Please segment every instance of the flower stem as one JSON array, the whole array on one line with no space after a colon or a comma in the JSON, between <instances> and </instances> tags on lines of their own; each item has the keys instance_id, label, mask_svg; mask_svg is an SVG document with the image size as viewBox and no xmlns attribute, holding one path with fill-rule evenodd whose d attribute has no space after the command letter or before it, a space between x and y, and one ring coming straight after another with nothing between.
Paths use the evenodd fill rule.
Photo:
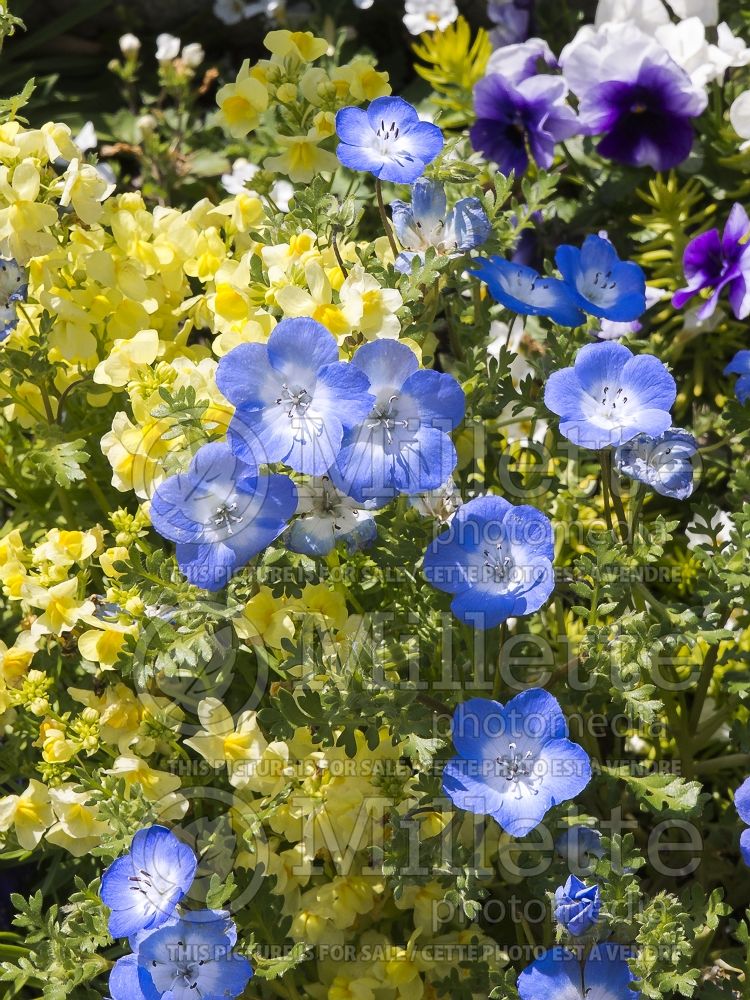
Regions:
<instances>
[{"instance_id":1,"label":"flower stem","mask_svg":"<svg viewBox=\"0 0 750 1000\"><path fill-rule=\"evenodd\" d=\"M499 699L502 681L502 659L503 649L507 635L507 623L503 622L500 629L499 645L494 675L492 696L495 700Z\"/></svg>"},{"instance_id":2,"label":"flower stem","mask_svg":"<svg viewBox=\"0 0 750 1000\"><path fill-rule=\"evenodd\" d=\"M376 197L385 233L388 239L395 258L398 257L399 252L390 222L387 215L382 192L382 184L378 177L375 184Z\"/></svg>"}]
</instances>

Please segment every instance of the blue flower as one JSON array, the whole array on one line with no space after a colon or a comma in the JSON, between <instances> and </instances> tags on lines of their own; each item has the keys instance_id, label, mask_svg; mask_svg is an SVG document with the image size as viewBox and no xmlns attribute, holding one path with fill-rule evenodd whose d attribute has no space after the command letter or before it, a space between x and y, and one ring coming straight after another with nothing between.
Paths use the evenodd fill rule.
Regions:
<instances>
[{"instance_id":1,"label":"blue flower","mask_svg":"<svg viewBox=\"0 0 750 1000\"><path fill-rule=\"evenodd\" d=\"M741 820L746 824L750 824L750 778L747 778L735 793L734 802L736 810ZM740 848L743 860L746 865L750 866L750 829L745 829L741 835L740 842Z\"/></svg>"},{"instance_id":2,"label":"blue flower","mask_svg":"<svg viewBox=\"0 0 750 1000\"><path fill-rule=\"evenodd\" d=\"M615 451L615 465L621 473L647 485L661 495L683 500L690 496L694 489L694 470L693 460L698 450L697 442L691 434L676 428L671 428L655 438L641 433Z\"/></svg>"},{"instance_id":3,"label":"blue flower","mask_svg":"<svg viewBox=\"0 0 750 1000\"><path fill-rule=\"evenodd\" d=\"M452 376L431 370L421 370L416 356L407 345L393 340L383 340L364 344L356 352L351 363L368 378L375 401L362 423L348 431L332 477L340 489L360 503L370 502L373 507L383 506L400 493L410 495L439 487L450 477L457 463L456 451L448 433L463 420L465 401L463 390Z\"/></svg>"},{"instance_id":4,"label":"blue flower","mask_svg":"<svg viewBox=\"0 0 750 1000\"><path fill-rule=\"evenodd\" d=\"M705 320L714 313L722 292L726 290L729 303L736 318L742 320L750 314L750 220L744 208L737 202L731 210L721 236L715 228L697 236L689 242L684 252L683 265L687 286L677 291L672 298L672 305L679 310L695 295L702 292L710 293L697 312L697 320Z\"/></svg>"},{"instance_id":5,"label":"blue flower","mask_svg":"<svg viewBox=\"0 0 750 1000\"><path fill-rule=\"evenodd\" d=\"M358 171L369 171L380 180L408 184L420 177L426 167L442 150L444 143L442 132L437 126L420 120L416 110L412 105L398 97L382 97L373 101L366 110L354 107L343 108L336 114L336 129L340 141L337 151L338 160L345 166Z\"/></svg>"},{"instance_id":6,"label":"blue flower","mask_svg":"<svg viewBox=\"0 0 750 1000\"><path fill-rule=\"evenodd\" d=\"M16 327L18 322L17 308L15 303L26 300L28 291L27 274L13 258L0 258L0 342L6 339Z\"/></svg>"},{"instance_id":7,"label":"blue flower","mask_svg":"<svg viewBox=\"0 0 750 1000\"><path fill-rule=\"evenodd\" d=\"M573 873L581 875L590 873L595 865L594 859L603 857L604 850L601 844L602 836L599 831L582 825L575 825L564 831L555 841L555 848Z\"/></svg>"},{"instance_id":8,"label":"blue flower","mask_svg":"<svg viewBox=\"0 0 750 1000\"><path fill-rule=\"evenodd\" d=\"M735 355L731 362L724 368L724 374L736 374L740 376L735 385L736 396L740 403L744 404L750 396L750 350L740 350Z\"/></svg>"},{"instance_id":9,"label":"blue flower","mask_svg":"<svg viewBox=\"0 0 750 1000\"><path fill-rule=\"evenodd\" d=\"M581 249L568 245L561 245L556 252L555 261L577 305L586 312L602 319L620 322L629 322L638 319L646 309L646 291L645 278L642 270L636 263L620 261L616 251L610 241L597 235L589 235L585 240Z\"/></svg>"},{"instance_id":10,"label":"blue flower","mask_svg":"<svg viewBox=\"0 0 750 1000\"><path fill-rule=\"evenodd\" d=\"M111 973L109 983L112 1000L216 1000L239 997L254 973L247 959L232 953L237 939L235 924L223 911L202 910L189 912L159 928L140 935L132 943L134 953L118 960Z\"/></svg>"},{"instance_id":11,"label":"blue flower","mask_svg":"<svg viewBox=\"0 0 750 1000\"><path fill-rule=\"evenodd\" d=\"M459 508L446 532L434 539L424 556L424 576L434 587L454 595L450 610L460 619L481 629L493 628L511 617L526 615L540 609L554 589L552 528L548 518L533 507L524 505L515 507L501 497L488 495L473 499Z\"/></svg>"},{"instance_id":12,"label":"blue flower","mask_svg":"<svg viewBox=\"0 0 750 1000\"><path fill-rule=\"evenodd\" d=\"M150 515L153 526L158 533L176 543L176 555L181 570L191 583L209 590L218 590L227 584L233 574L269 545L284 531L297 506L296 489L291 479L284 475L260 475L255 465L246 464L234 455L226 443L216 442L202 446L195 455L188 471L168 478L157 487L151 502Z\"/></svg>"},{"instance_id":13,"label":"blue flower","mask_svg":"<svg viewBox=\"0 0 750 1000\"><path fill-rule=\"evenodd\" d=\"M363 548L377 538L377 528L372 514L351 498L338 490L328 476L314 479L299 488L299 502L296 519L292 523L286 538L287 547L292 551L313 556L325 556L331 552L337 543L344 542L350 551Z\"/></svg>"},{"instance_id":14,"label":"blue flower","mask_svg":"<svg viewBox=\"0 0 750 1000\"><path fill-rule=\"evenodd\" d=\"M536 827L550 808L578 795L591 780L590 759L582 748L568 739L567 723L556 699L545 690L533 688L516 695L506 706L489 699L473 698L456 708L452 728L452 739L458 755L446 764L443 774L443 790L456 806L476 814L488 814L511 836L522 837Z\"/></svg>"},{"instance_id":15,"label":"blue flower","mask_svg":"<svg viewBox=\"0 0 750 1000\"><path fill-rule=\"evenodd\" d=\"M478 267L470 272L486 283L494 299L518 314L547 316L559 325L574 327L585 323L585 316L573 299L571 289L563 282L555 278L541 275L532 268L497 256L478 260Z\"/></svg>"},{"instance_id":16,"label":"blue flower","mask_svg":"<svg viewBox=\"0 0 750 1000\"><path fill-rule=\"evenodd\" d=\"M250 343L239 345L220 360L216 377L218 388L236 408L228 430L228 439L233 452L245 462L283 462L294 470L312 475L322 475L331 467L339 453L345 431L361 421L371 409L373 402L366 376L358 367L340 361L336 340L326 328L311 318L283 319L271 333L267 344Z\"/></svg>"},{"instance_id":17,"label":"blue flower","mask_svg":"<svg viewBox=\"0 0 750 1000\"><path fill-rule=\"evenodd\" d=\"M609 943L596 945L591 951L584 966L572 951L562 948L551 948L520 973L517 986L521 1000L550 1000L557 998L569 1000L638 1000L641 994L630 987L635 978L627 963L627 958L632 957L632 950Z\"/></svg>"},{"instance_id":18,"label":"blue flower","mask_svg":"<svg viewBox=\"0 0 750 1000\"><path fill-rule=\"evenodd\" d=\"M676 383L662 362L652 355L635 356L628 348L618 342L602 342L588 345L579 350L573 366L551 374L545 388L544 400L546 407L561 418L560 429L562 434L575 444L592 449L621 445L643 432L656 438L671 426L670 410L676 398Z\"/></svg>"},{"instance_id":19,"label":"blue flower","mask_svg":"<svg viewBox=\"0 0 750 1000\"><path fill-rule=\"evenodd\" d=\"M601 908L601 893L598 885L587 886L572 873L564 885L556 890L554 900L554 913L556 921L573 936L577 937L586 933L597 923Z\"/></svg>"},{"instance_id":20,"label":"blue flower","mask_svg":"<svg viewBox=\"0 0 750 1000\"><path fill-rule=\"evenodd\" d=\"M473 249L485 242L491 231L491 225L479 199L472 197L462 199L448 212L444 186L436 181L421 178L413 184L411 205L399 200L392 201L391 206L394 228L404 251L396 260L396 270L409 273L412 259L417 255L424 261L425 253L431 246L440 255L453 255Z\"/></svg>"},{"instance_id":21,"label":"blue flower","mask_svg":"<svg viewBox=\"0 0 750 1000\"><path fill-rule=\"evenodd\" d=\"M134 836L129 853L113 862L103 875L100 894L103 902L111 909L108 928L114 938L130 936L143 930L158 928L172 918L177 903L191 887L197 868L197 862L194 852L165 827L155 825L139 831Z\"/></svg>"}]
</instances>

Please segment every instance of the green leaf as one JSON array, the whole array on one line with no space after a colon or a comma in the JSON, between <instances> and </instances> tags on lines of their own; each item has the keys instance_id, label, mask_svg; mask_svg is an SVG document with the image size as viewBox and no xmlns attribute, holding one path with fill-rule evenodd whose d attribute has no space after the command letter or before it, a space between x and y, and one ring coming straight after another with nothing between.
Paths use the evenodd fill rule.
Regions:
<instances>
[{"instance_id":1,"label":"green leaf","mask_svg":"<svg viewBox=\"0 0 750 1000\"><path fill-rule=\"evenodd\" d=\"M688 781L678 776L656 772L638 774L632 773L628 764L617 768L602 766L601 770L603 774L612 778L623 780L635 796L639 803L647 809L658 813L667 810L680 813L691 813L697 808L702 790L701 784L696 781Z\"/></svg>"}]
</instances>

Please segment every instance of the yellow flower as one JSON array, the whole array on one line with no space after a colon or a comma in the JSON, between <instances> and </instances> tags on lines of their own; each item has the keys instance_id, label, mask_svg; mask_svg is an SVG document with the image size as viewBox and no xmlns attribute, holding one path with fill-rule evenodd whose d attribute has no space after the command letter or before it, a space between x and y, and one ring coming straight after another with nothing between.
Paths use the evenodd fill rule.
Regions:
<instances>
[{"instance_id":1,"label":"yellow flower","mask_svg":"<svg viewBox=\"0 0 750 1000\"><path fill-rule=\"evenodd\" d=\"M159 351L159 336L155 329L144 329L128 339L116 339L107 358L98 364L93 375L93 381L98 384L116 387L124 387L132 380L139 367L152 364L157 358Z\"/></svg>"},{"instance_id":2,"label":"yellow flower","mask_svg":"<svg viewBox=\"0 0 750 1000\"><path fill-rule=\"evenodd\" d=\"M289 56L304 62L313 62L328 51L329 43L324 39L314 36L311 32L291 31L284 29L268 32L264 40L265 47L279 60Z\"/></svg>"},{"instance_id":3,"label":"yellow flower","mask_svg":"<svg viewBox=\"0 0 750 1000\"><path fill-rule=\"evenodd\" d=\"M294 183L309 183L319 174L325 172L334 172L339 164L336 155L319 147L319 143L327 136L321 134L317 127L313 126L305 135L292 136L278 135L275 140L285 151L279 155L266 158L263 165L264 169L287 176Z\"/></svg>"},{"instance_id":4,"label":"yellow flower","mask_svg":"<svg viewBox=\"0 0 750 1000\"><path fill-rule=\"evenodd\" d=\"M247 603L241 615L232 621L239 637L251 641L261 641L273 648L281 648L281 644L284 639L294 639L295 627L292 613L298 606L287 598L276 598L268 586L262 585L257 593Z\"/></svg>"},{"instance_id":5,"label":"yellow flower","mask_svg":"<svg viewBox=\"0 0 750 1000\"><path fill-rule=\"evenodd\" d=\"M356 265L351 271L341 287L339 294L340 301L347 314L352 320L352 327L361 333L368 339L398 339L401 331L401 326L396 314L403 305L402 295L395 289L381 287L376 278L365 272L361 265Z\"/></svg>"},{"instance_id":6,"label":"yellow flower","mask_svg":"<svg viewBox=\"0 0 750 1000\"><path fill-rule=\"evenodd\" d=\"M266 87L254 77L250 75L249 60L245 60L234 83L223 86L217 93L217 103L220 110L219 119L229 133L235 138L243 138L256 128L268 106L269 99Z\"/></svg>"},{"instance_id":7,"label":"yellow flower","mask_svg":"<svg viewBox=\"0 0 750 1000\"><path fill-rule=\"evenodd\" d=\"M287 317L311 317L324 326L337 337L342 338L352 331L352 321L361 316L361 307L357 301L355 308L344 309L333 302L333 292L330 281L319 261L311 260L304 266L305 280L309 290L290 284L276 291L276 302Z\"/></svg>"},{"instance_id":8,"label":"yellow flower","mask_svg":"<svg viewBox=\"0 0 750 1000\"><path fill-rule=\"evenodd\" d=\"M76 857L82 857L99 845L102 835L108 831L109 827L107 823L99 819L96 805L87 805L90 793L75 791L74 784L64 784L49 790L49 796L57 822L46 833L47 841L63 848Z\"/></svg>"},{"instance_id":9,"label":"yellow flower","mask_svg":"<svg viewBox=\"0 0 750 1000\"><path fill-rule=\"evenodd\" d=\"M135 425L122 410L113 419L112 430L101 438L102 451L109 461L113 469L112 486L123 492L133 490L140 499L148 500L156 487L167 475L164 465L164 460L168 453L180 447L178 439L165 440L164 434L170 428L166 420L151 420L143 426Z\"/></svg>"},{"instance_id":10,"label":"yellow flower","mask_svg":"<svg viewBox=\"0 0 750 1000\"><path fill-rule=\"evenodd\" d=\"M9 169L5 166L0 167L0 197L7 207L0 208L0 240L6 240L10 254L22 264L26 264L31 257L43 254L56 248L56 241L52 235L43 231L57 222L57 209L52 205L37 203L42 181L37 165L33 160L24 160L14 168L12 177L9 181Z\"/></svg>"},{"instance_id":11,"label":"yellow flower","mask_svg":"<svg viewBox=\"0 0 750 1000\"><path fill-rule=\"evenodd\" d=\"M69 688L68 692L71 697L99 714L99 732L102 740L123 750L131 743L137 732L141 721L141 704L134 694L126 685L119 682L107 687L102 695L83 689Z\"/></svg>"},{"instance_id":12,"label":"yellow flower","mask_svg":"<svg viewBox=\"0 0 750 1000\"><path fill-rule=\"evenodd\" d=\"M32 554L33 562L38 565L47 561L57 567L68 567L75 563L81 563L96 553L101 544L101 530L91 531L64 530L55 528L47 532L45 541L35 547Z\"/></svg>"},{"instance_id":13,"label":"yellow flower","mask_svg":"<svg viewBox=\"0 0 750 1000\"><path fill-rule=\"evenodd\" d=\"M159 807L157 820L161 822L181 818L187 810L189 803L177 790L181 783L177 775L151 768L148 762L131 754L122 754L115 760L111 769L103 771L104 773L124 779L127 786L138 786L147 800L157 803Z\"/></svg>"},{"instance_id":14,"label":"yellow flower","mask_svg":"<svg viewBox=\"0 0 750 1000\"><path fill-rule=\"evenodd\" d=\"M5 643L0 640L0 669L3 678L7 683L14 684L26 673L38 648L39 639L29 631L22 631L16 638L13 647L7 647Z\"/></svg>"},{"instance_id":15,"label":"yellow flower","mask_svg":"<svg viewBox=\"0 0 750 1000\"><path fill-rule=\"evenodd\" d=\"M308 614L317 615L323 618L335 628L340 629L344 627L348 617L345 598L341 592L332 589L325 583L308 584L304 587L300 599L300 604Z\"/></svg>"},{"instance_id":16,"label":"yellow flower","mask_svg":"<svg viewBox=\"0 0 750 1000\"><path fill-rule=\"evenodd\" d=\"M116 662L123 648L127 636L134 634L137 630L135 625L122 625L112 622L103 622L97 622L97 627L81 634L78 640L78 647L85 660L98 663L102 669L112 669Z\"/></svg>"},{"instance_id":17,"label":"yellow flower","mask_svg":"<svg viewBox=\"0 0 750 1000\"><path fill-rule=\"evenodd\" d=\"M33 607L42 609L43 613L33 622L32 631L33 635L50 634L59 635L72 629L81 617L93 614L95 606L92 600L79 598L79 581L75 577L48 588L43 587L33 582L25 584L23 590L23 597Z\"/></svg>"},{"instance_id":18,"label":"yellow flower","mask_svg":"<svg viewBox=\"0 0 750 1000\"><path fill-rule=\"evenodd\" d=\"M80 747L75 741L67 738L64 724L50 719L45 719L40 726L39 738L34 745L42 747L42 757L48 763L63 763L69 761L78 751Z\"/></svg>"},{"instance_id":19,"label":"yellow flower","mask_svg":"<svg viewBox=\"0 0 750 1000\"><path fill-rule=\"evenodd\" d=\"M352 98L359 102L369 102L379 97L386 96L391 93L388 73L377 71L374 65L368 60L362 57L356 57L350 62L332 71L331 77L334 82L340 79L345 81L347 85Z\"/></svg>"},{"instance_id":20,"label":"yellow flower","mask_svg":"<svg viewBox=\"0 0 750 1000\"><path fill-rule=\"evenodd\" d=\"M49 791L45 785L36 780L31 779L27 788L21 795L11 795L0 799L0 831L7 831L13 826L20 846L26 850L32 850L38 845L44 833L54 823L54 816L50 802Z\"/></svg>"},{"instance_id":21,"label":"yellow flower","mask_svg":"<svg viewBox=\"0 0 750 1000\"><path fill-rule=\"evenodd\" d=\"M65 207L72 206L79 218L88 225L92 225L99 221L102 214L102 203L115 189L115 184L106 181L92 164L80 163L78 159L72 159L61 179L62 189L60 196L60 206Z\"/></svg>"}]
</instances>

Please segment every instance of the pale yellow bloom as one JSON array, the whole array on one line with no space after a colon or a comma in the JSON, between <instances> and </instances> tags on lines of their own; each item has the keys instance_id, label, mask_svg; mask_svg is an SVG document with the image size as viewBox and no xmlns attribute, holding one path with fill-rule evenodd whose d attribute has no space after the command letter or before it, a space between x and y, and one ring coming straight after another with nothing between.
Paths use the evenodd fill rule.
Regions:
<instances>
[{"instance_id":1,"label":"pale yellow bloom","mask_svg":"<svg viewBox=\"0 0 750 1000\"><path fill-rule=\"evenodd\" d=\"M74 784L64 784L50 790L49 795L57 822L46 832L46 840L67 850L75 857L82 857L99 845L102 836L109 830L108 824L99 819L96 805L88 805L89 793L76 791Z\"/></svg>"},{"instance_id":2,"label":"pale yellow bloom","mask_svg":"<svg viewBox=\"0 0 750 1000\"><path fill-rule=\"evenodd\" d=\"M292 616L298 605L286 598L276 598L269 587L262 585L257 593L247 603L241 615L232 621L239 638L261 641L274 648L281 648L281 644L284 639L293 639L295 632L294 620Z\"/></svg>"},{"instance_id":3,"label":"pale yellow bloom","mask_svg":"<svg viewBox=\"0 0 750 1000\"><path fill-rule=\"evenodd\" d=\"M57 221L57 210L55 206L38 202L42 180L35 160L28 159L21 162L14 169L10 178L8 166L0 166L0 203L5 202L5 207L0 208L0 240L7 241L8 252L22 264L26 264L31 257L48 252L56 248L56 241L52 235L44 231Z\"/></svg>"},{"instance_id":4,"label":"pale yellow bloom","mask_svg":"<svg viewBox=\"0 0 750 1000\"><path fill-rule=\"evenodd\" d=\"M312 62L324 55L328 50L329 44L325 39L314 36L311 32L291 31L284 29L268 32L264 40L264 45L277 59L281 60L289 56L304 62Z\"/></svg>"},{"instance_id":5,"label":"pale yellow bloom","mask_svg":"<svg viewBox=\"0 0 750 1000\"><path fill-rule=\"evenodd\" d=\"M220 111L219 117L228 132L235 138L243 138L256 128L268 106L268 93L266 87L250 74L249 60L245 60L234 83L223 86L217 93L217 101Z\"/></svg>"},{"instance_id":6,"label":"pale yellow bloom","mask_svg":"<svg viewBox=\"0 0 750 1000\"><path fill-rule=\"evenodd\" d=\"M107 182L94 166L74 158L69 164L61 179L62 189L60 196L60 206L66 207L71 205L80 219L88 225L92 225L99 221L102 214L102 204L115 189L115 184Z\"/></svg>"},{"instance_id":7,"label":"pale yellow bloom","mask_svg":"<svg viewBox=\"0 0 750 1000\"><path fill-rule=\"evenodd\" d=\"M264 169L287 176L294 183L308 183L321 173L334 172L339 166L336 154L320 148L319 143L328 136L319 131L318 126L312 126L305 135L290 136L282 135L276 136L276 141L284 150L280 155L267 157L264 162Z\"/></svg>"},{"instance_id":8,"label":"pale yellow bloom","mask_svg":"<svg viewBox=\"0 0 750 1000\"><path fill-rule=\"evenodd\" d=\"M19 845L26 850L33 850L39 843L45 832L54 822L54 816L47 787L36 779L31 779L27 788L21 795L11 795L0 799L0 831L7 831L13 826Z\"/></svg>"},{"instance_id":9,"label":"pale yellow bloom","mask_svg":"<svg viewBox=\"0 0 750 1000\"><path fill-rule=\"evenodd\" d=\"M33 582L25 584L23 590L23 597L33 607L41 609L43 613L33 622L32 631L33 635L48 634L59 635L72 629L83 616L93 614L95 607L94 602L86 598L82 599L78 596L79 592L79 581L75 577L48 588L43 587Z\"/></svg>"},{"instance_id":10,"label":"pale yellow bloom","mask_svg":"<svg viewBox=\"0 0 750 1000\"><path fill-rule=\"evenodd\" d=\"M107 358L98 364L93 375L93 381L98 384L116 387L124 387L131 381L140 367L152 364L158 356L160 347L158 332L153 329L140 330L133 338L115 340Z\"/></svg>"}]
</instances>

